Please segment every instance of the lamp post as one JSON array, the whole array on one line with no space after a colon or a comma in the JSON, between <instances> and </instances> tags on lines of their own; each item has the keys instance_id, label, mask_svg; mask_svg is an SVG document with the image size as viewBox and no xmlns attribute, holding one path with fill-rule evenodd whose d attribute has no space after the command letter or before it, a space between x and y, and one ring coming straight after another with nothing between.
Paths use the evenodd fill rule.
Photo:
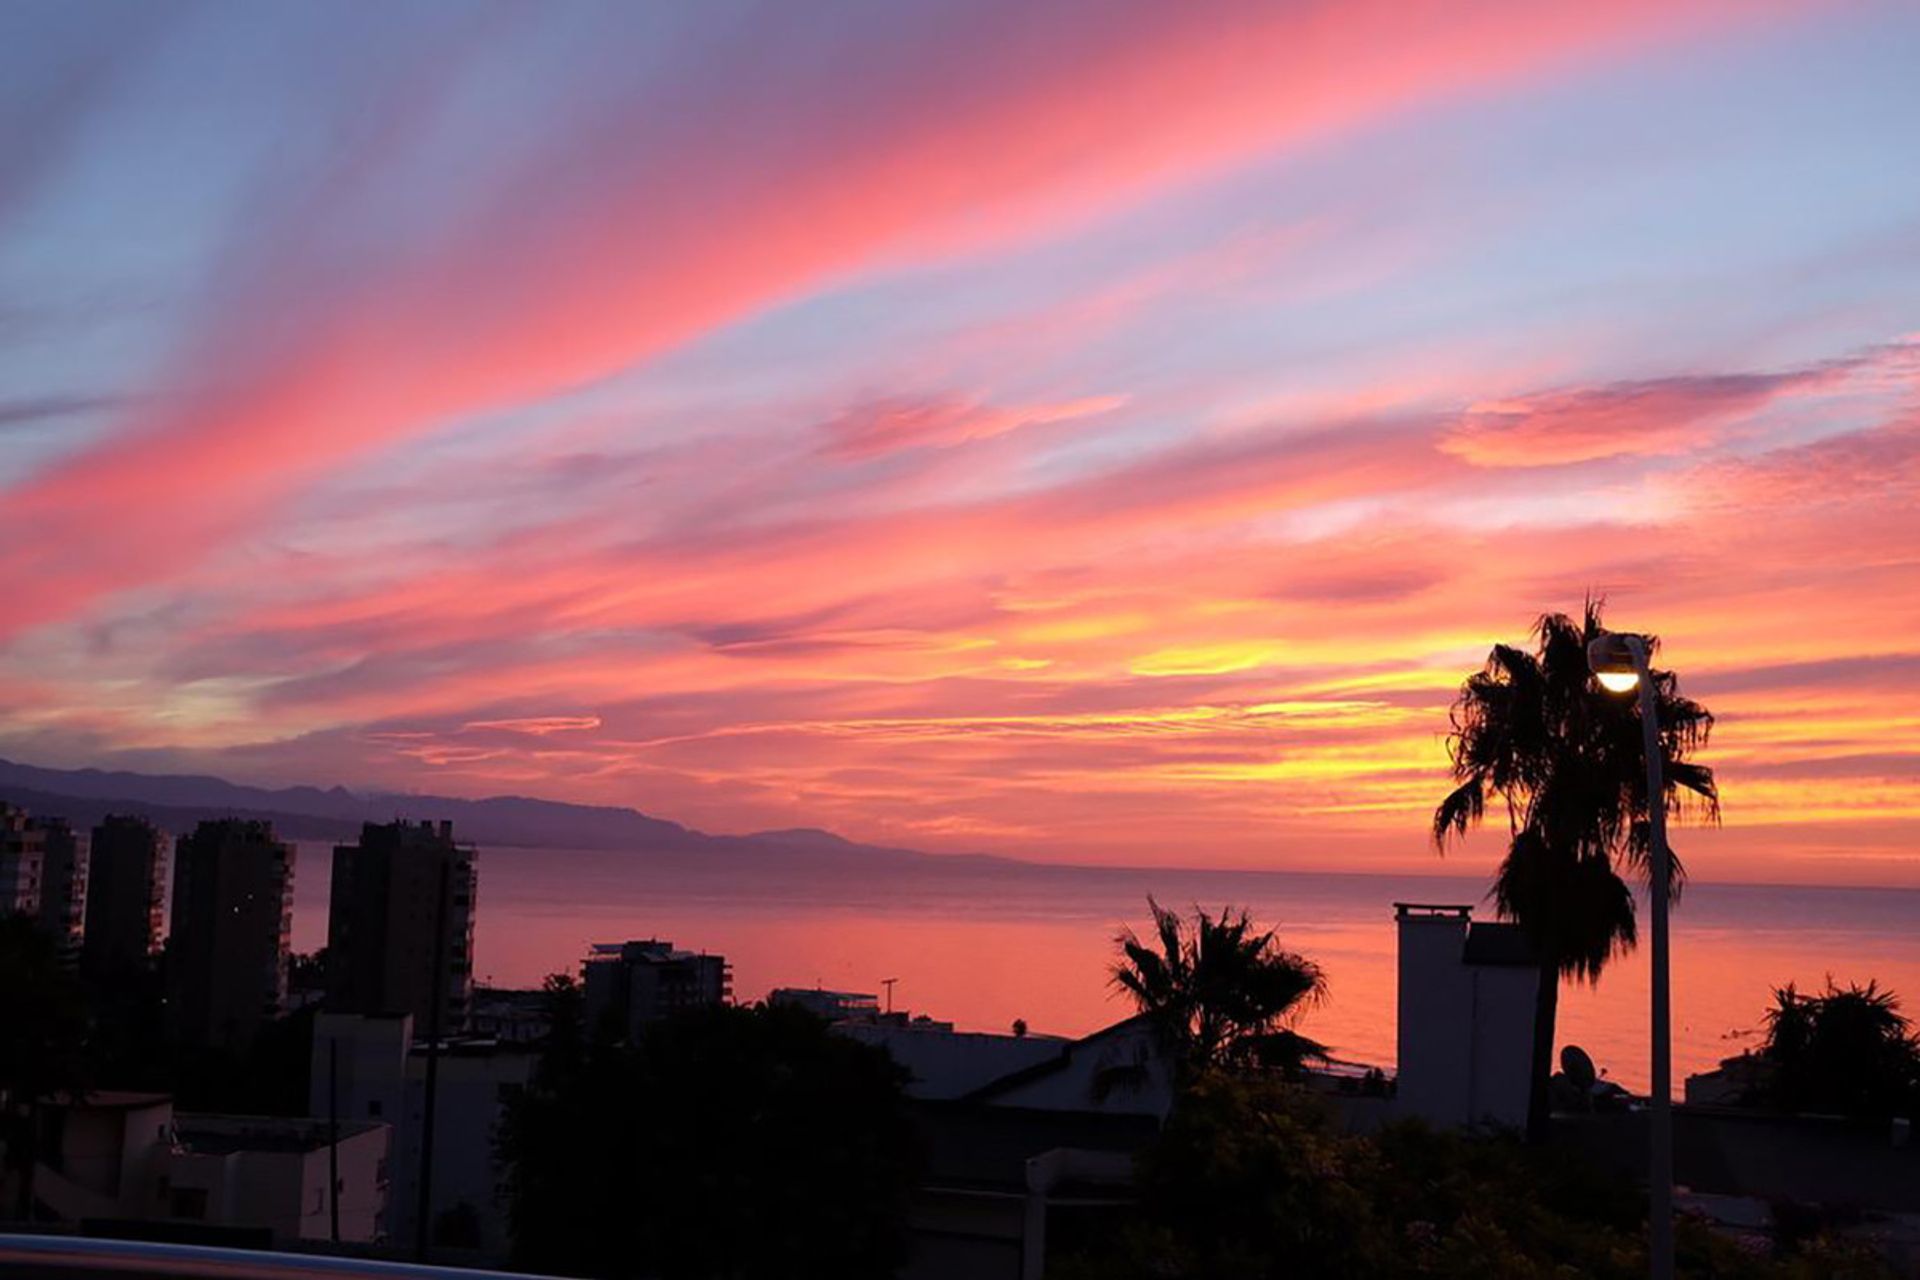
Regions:
<instances>
[{"instance_id":1,"label":"lamp post","mask_svg":"<svg viewBox=\"0 0 1920 1280\"><path fill-rule=\"evenodd\" d=\"M1649 1208L1650 1273L1654 1280L1670 1280L1673 1275L1673 1157L1671 1097L1671 1032L1668 912L1671 859L1666 838L1665 794L1660 733L1645 636L1603 632L1588 643L1588 663L1600 685L1611 693L1637 692L1645 755L1650 835L1651 972L1650 979L1651 1050Z\"/></svg>"}]
</instances>

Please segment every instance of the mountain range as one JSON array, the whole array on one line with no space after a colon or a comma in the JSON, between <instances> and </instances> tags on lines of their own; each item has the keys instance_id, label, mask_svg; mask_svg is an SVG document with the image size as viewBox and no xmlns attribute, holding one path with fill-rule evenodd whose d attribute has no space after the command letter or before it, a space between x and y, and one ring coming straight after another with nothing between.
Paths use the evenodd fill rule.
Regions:
<instances>
[{"instance_id":1,"label":"mountain range","mask_svg":"<svg viewBox=\"0 0 1920 1280\"><path fill-rule=\"evenodd\" d=\"M108 813L138 814L177 834L208 818L237 817L271 820L280 836L298 839L335 840L353 838L363 823L408 820L451 820L458 837L484 845L717 853L781 852L818 858L934 857L914 850L859 844L822 829L797 828L737 835L712 835L626 807L583 805L519 796L467 799L417 794L353 792L343 787L260 788L205 775L154 775L123 771L51 769L0 759L0 799L42 816L62 816L77 826L94 824Z\"/></svg>"}]
</instances>

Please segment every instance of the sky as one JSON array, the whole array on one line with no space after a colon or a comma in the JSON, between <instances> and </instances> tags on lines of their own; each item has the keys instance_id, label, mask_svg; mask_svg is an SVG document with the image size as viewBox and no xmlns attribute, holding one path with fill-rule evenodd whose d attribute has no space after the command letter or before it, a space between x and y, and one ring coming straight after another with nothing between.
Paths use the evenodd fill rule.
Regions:
<instances>
[{"instance_id":1,"label":"sky","mask_svg":"<svg viewBox=\"0 0 1920 1280\"><path fill-rule=\"evenodd\" d=\"M1534 617L1603 594L1612 624L1661 636L1662 659L1713 712L1724 824L1674 836L1701 879L1920 885L1920 19L1904 3L1273 3L981 0L669 5L554 3L83 5L16 0L0 8L0 755L43 765L208 771L240 781L621 803L717 832L814 825L867 841L1088 863L1461 872L1497 855L1497 832L1438 862L1425 827L1446 786L1447 704L1494 642L1523 642Z\"/></svg>"}]
</instances>

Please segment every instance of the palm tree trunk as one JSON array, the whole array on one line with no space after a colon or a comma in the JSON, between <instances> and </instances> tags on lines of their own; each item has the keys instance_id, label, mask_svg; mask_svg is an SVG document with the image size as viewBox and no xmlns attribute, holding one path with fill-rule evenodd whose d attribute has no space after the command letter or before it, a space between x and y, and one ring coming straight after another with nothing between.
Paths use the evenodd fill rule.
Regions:
<instances>
[{"instance_id":1,"label":"palm tree trunk","mask_svg":"<svg viewBox=\"0 0 1920 1280\"><path fill-rule=\"evenodd\" d=\"M1526 1138L1530 1144L1541 1145L1547 1142L1550 1135L1551 1099L1550 1086L1560 977L1557 963L1542 963L1536 998L1526 1130Z\"/></svg>"}]
</instances>

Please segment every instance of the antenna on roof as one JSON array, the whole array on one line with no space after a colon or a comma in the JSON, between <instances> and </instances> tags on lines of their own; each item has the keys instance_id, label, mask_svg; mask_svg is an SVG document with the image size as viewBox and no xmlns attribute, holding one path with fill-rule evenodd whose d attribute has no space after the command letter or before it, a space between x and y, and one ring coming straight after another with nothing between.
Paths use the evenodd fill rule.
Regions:
<instances>
[{"instance_id":1,"label":"antenna on roof","mask_svg":"<svg viewBox=\"0 0 1920 1280\"><path fill-rule=\"evenodd\" d=\"M898 977L889 977L882 980L882 984L886 991L886 1013L890 1015L893 1011L893 992L894 984L898 982Z\"/></svg>"}]
</instances>

